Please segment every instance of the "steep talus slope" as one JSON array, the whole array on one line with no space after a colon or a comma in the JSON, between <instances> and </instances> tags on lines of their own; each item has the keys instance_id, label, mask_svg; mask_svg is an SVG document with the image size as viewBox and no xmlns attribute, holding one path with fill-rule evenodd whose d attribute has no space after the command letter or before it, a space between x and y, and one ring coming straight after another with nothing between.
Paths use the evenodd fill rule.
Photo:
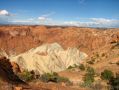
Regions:
<instances>
[{"instance_id":1,"label":"steep talus slope","mask_svg":"<svg viewBox=\"0 0 119 90\"><path fill-rule=\"evenodd\" d=\"M47 72L58 72L66 69L71 65L78 64L76 65L80 64L81 60L82 60L87 57L87 54L84 53L79 51L78 49L74 48L69 48L66 50L64 50L58 43L54 43L52 44L45 44L38 47L30 50L17 56L14 56L10 57L11 60L16 62L22 69L28 69L30 71L34 70L34 71L39 73L41 74Z\"/></svg>"}]
</instances>

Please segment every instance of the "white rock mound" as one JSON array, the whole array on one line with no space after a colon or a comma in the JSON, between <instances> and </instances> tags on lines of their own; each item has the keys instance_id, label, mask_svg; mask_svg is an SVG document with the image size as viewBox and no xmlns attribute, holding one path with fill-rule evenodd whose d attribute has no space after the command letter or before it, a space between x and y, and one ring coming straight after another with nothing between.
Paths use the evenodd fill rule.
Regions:
<instances>
[{"instance_id":1,"label":"white rock mound","mask_svg":"<svg viewBox=\"0 0 119 90\"><path fill-rule=\"evenodd\" d=\"M24 53L17 56L14 56L10 57L10 60L15 61L22 69L26 69L30 71L32 70L39 74L42 74L46 72L58 72L64 70L70 66L71 65L78 64L76 65L80 64L80 61L87 57L87 54L84 53L79 51L78 49L74 48L69 48L66 50L64 50L58 43L54 43L52 44L48 44L42 45L36 48L34 48L30 50L29 51Z\"/></svg>"}]
</instances>

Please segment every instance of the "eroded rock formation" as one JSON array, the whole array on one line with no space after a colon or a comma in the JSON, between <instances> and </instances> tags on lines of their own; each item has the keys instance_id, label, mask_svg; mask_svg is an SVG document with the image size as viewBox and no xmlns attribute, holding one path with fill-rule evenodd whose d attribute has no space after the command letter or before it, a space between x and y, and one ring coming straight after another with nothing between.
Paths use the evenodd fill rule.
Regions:
<instances>
[{"instance_id":1,"label":"eroded rock formation","mask_svg":"<svg viewBox=\"0 0 119 90\"><path fill-rule=\"evenodd\" d=\"M41 74L45 73L46 72L57 72L67 69L71 64L71 66L75 64L80 64L81 60L82 60L87 57L87 54L84 53L79 51L77 48L69 48L66 50L64 50L58 43L54 43L52 44L45 44L40 46L36 48L34 48L24 53L17 56L10 57L10 59L17 63L22 69L26 69L27 70L32 71L32 70Z\"/></svg>"}]
</instances>

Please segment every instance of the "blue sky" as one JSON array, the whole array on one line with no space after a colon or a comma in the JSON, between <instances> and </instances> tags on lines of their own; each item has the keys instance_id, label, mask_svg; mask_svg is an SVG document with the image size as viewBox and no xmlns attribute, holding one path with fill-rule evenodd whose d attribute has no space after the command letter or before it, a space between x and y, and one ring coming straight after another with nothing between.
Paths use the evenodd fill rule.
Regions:
<instances>
[{"instance_id":1,"label":"blue sky","mask_svg":"<svg viewBox=\"0 0 119 90\"><path fill-rule=\"evenodd\" d=\"M100 27L119 27L119 0L0 0L0 24L35 24L42 25L40 24L53 25L72 25L77 26Z\"/></svg>"}]
</instances>

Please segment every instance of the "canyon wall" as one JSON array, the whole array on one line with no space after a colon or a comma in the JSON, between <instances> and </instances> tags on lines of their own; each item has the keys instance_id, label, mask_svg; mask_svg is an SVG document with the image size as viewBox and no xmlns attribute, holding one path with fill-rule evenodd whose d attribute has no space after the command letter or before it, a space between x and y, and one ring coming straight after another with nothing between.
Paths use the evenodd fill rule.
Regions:
<instances>
[{"instance_id":1,"label":"canyon wall","mask_svg":"<svg viewBox=\"0 0 119 90\"><path fill-rule=\"evenodd\" d=\"M92 54L90 53L93 52L93 51L110 44L110 43L117 42L119 41L119 29L104 29L88 28L70 27L52 26L0 26L0 49L5 51L6 52L10 55L22 53L31 49L39 46L45 43L52 43L56 42L60 44L64 49L67 49L67 47L75 47L88 54Z\"/></svg>"}]
</instances>

